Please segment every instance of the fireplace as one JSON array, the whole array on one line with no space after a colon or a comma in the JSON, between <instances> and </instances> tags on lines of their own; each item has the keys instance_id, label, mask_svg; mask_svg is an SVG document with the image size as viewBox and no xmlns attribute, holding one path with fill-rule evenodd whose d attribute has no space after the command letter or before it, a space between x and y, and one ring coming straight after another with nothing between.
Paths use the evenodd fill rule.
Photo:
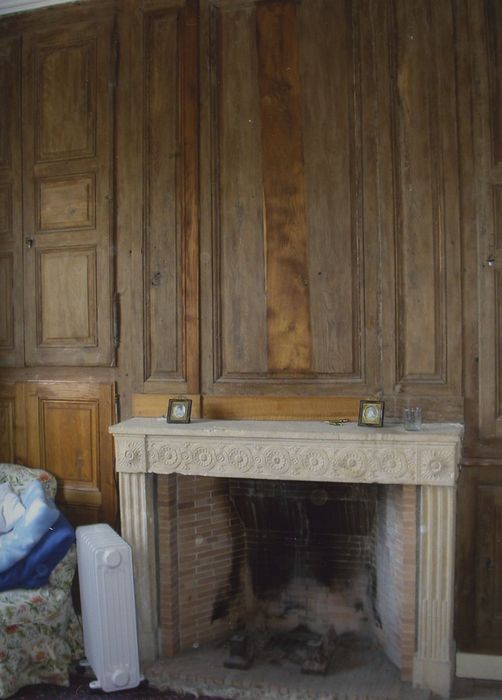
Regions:
<instances>
[{"instance_id":1,"label":"fireplace","mask_svg":"<svg viewBox=\"0 0 502 700\"><path fill-rule=\"evenodd\" d=\"M455 486L462 431L459 425L431 424L418 433L406 433L399 424L379 429L288 421L197 421L188 425L167 424L161 419L137 419L113 426L121 488L122 532L134 551L140 652L144 661L172 654L238 633L235 644L243 661L246 636L255 633L281 637L283 631L316 633L326 646L353 635L377 640L405 679L448 698L454 669L452 618Z\"/></svg>"}]
</instances>

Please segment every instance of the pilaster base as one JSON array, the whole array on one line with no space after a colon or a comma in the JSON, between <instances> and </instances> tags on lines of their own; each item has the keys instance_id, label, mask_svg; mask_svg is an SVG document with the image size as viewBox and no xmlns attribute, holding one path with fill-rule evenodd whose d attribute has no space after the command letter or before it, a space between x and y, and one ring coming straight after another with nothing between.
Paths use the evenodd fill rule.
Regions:
<instances>
[{"instance_id":1,"label":"pilaster base","mask_svg":"<svg viewBox=\"0 0 502 700\"><path fill-rule=\"evenodd\" d=\"M430 690L444 698L450 698L454 675L455 666L454 661L455 656L452 648L452 655L450 661L440 661L435 659L425 658L415 655L414 659L413 674L413 687Z\"/></svg>"}]
</instances>

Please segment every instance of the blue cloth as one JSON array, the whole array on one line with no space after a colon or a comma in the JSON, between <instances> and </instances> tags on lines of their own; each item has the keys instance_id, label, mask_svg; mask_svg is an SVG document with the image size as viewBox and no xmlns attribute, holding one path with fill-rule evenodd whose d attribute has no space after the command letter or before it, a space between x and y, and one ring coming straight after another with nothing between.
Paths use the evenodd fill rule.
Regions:
<instances>
[{"instance_id":1,"label":"blue cloth","mask_svg":"<svg viewBox=\"0 0 502 700\"><path fill-rule=\"evenodd\" d=\"M0 592L16 588L37 588L46 584L52 571L65 555L71 545L75 540L75 531L64 515L60 514L56 522L32 549L27 556L0 574Z\"/></svg>"},{"instance_id":2,"label":"blue cloth","mask_svg":"<svg viewBox=\"0 0 502 700\"><path fill-rule=\"evenodd\" d=\"M59 512L52 500L47 497L41 483L34 479L20 495L21 500L26 510L22 516L17 520L10 531L0 536L0 573L6 571L17 562L24 558L47 532L59 517Z\"/></svg>"}]
</instances>

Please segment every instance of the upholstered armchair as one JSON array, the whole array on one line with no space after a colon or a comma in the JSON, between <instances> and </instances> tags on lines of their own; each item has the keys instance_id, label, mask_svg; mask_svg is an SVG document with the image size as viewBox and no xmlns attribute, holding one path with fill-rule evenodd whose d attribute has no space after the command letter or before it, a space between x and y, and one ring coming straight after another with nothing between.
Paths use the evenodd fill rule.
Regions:
<instances>
[{"instance_id":1,"label":"upholstered armchair","mask_svg":"<svg viewBox=\"0 0 502 700\"><path fill-rule=\"evenodd\" d=\"M73 663L83 657L81 629L72 604L71 588L76 566L76 547L72 544L50 574L47 583L37 588L26 589L16 588L0 592L0 698L7 698L23 686L42 683L69 685L69 671ZM39 479L48 497L54 498L56 491L56 479L45 471L12 464L0 464L0 484L7 480L15 492L20 494L33 479Z\"/></svg>"}]
</instances>

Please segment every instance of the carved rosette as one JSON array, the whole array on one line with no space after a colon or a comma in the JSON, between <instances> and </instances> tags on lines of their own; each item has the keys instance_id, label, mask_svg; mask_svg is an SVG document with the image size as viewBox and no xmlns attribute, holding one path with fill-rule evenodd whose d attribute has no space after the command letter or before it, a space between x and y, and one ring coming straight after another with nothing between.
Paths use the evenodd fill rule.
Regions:
<instances>
[{"instance_id":1,"label":"carved rosette","mask_svg":"<svg viewBox=\"0 0 502 700\"><path fill-rule=\"evenodd\" d=\"M385 475L388 475L389 481L396 483L405 482L416 482L416 470L414 465L415 459L415 450L384 449L377 452L376 457L376 464L373 465L373 469L376 473L381 472Z\"/></svg>"},{"instance_id":2,"label":"carved rosette","mask_svg":"<svg viewBox=\"0 0 502 700\"><path fill-rule=\"evenodd\" d=\"M116 447L117 455L116 459L117 467L117 471L121 472L138 473L146 471L145 467L146 463L145 446L145 442L144 438L125 437L116 439Z\"/></svg>"},{"instance_id":3,"label":"carved rosette","mask_svg":"<svg viewBox=\"0 0 502 700\"><path fill-rule=\"evenodd\" d=\"M147 444L148 466L148 470L151 471L163 470L170 467L174 468L180 463L180 454L178 450L170 444L152 440Z\"/></svg>"},{"instance_id":4,"label":"carved rosette","mask_svg":"<svg viewBox=\"0 0 502 700\"><path fill-rule=\"evenodd\" d=\"M425 483L441 485L449 485L455 483L456 473L455 455L451 449L440 447L426 448L421 450L419 457L419 478L421 483Z\"/></svg>"}]
</instances>

